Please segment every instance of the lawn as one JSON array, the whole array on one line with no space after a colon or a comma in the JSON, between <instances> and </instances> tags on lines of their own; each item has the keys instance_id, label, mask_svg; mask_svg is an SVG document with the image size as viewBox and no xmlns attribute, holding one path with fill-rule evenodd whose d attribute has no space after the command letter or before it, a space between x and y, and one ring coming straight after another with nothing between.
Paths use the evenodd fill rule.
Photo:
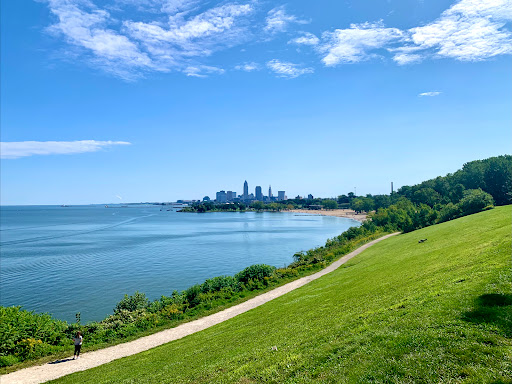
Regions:
<instances>
[{"instance_id":1,"label":"lawn","mask_svg":"<svg viewBox=\"0 0 512 384\"><path fill-rule=\"evenodd\" d=\"M336 271L301 288L249 312L199 333L134 356L56 380L60 383L257 383L343 382L352 383L437 383L441 382L512 383L512 293L511 252L512 206L505 206L394 237L373 246Z\"/></svg>"}]
</instances>

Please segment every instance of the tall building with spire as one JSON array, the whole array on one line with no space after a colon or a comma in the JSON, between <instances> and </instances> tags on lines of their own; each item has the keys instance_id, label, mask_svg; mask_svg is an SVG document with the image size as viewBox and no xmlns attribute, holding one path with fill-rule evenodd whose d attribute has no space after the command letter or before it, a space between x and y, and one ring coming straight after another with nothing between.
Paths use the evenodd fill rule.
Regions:
<instances>
[{"instance_id":1,"label":"tall building with spire","mask_svg":"<svg viewBox=\"0 0 512 384\"><path fill-rule=\"evenodd\" d=\"M249 195L248 190L248 185L247 181L244 182L243 191L243 199L245 200L247 199Z\"/></svg>"},{"instance_id":2,"label":"tall building with spire","mask_svg":"<svg viewBox=\"0 0 512 384\"><path fill-rule=\"evenodd\" d=\"M269 184L268 196L269 200L272 200L272 190L270 185Z\"/></svg>"}]
</instances>

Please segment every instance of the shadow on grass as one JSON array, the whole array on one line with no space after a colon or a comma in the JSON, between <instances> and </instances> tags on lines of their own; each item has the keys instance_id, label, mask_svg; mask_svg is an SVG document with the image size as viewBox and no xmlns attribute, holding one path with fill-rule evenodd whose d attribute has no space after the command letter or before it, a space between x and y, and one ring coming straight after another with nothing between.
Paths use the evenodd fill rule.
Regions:
<instances>
[{"instance_id":1,"label":"shadow on grass","mask_svg":"<svg viewBox=\"0 0 512 384\"><path fill-rule=\"evenodd\" d=\"M470 322L478 324L483 324L485 323L495 325L503 332L506 337L511 338L512 336L512 294L485 294L478 297L475 303L475 308L471 311L467 312L463 315L463 319Z\"/></svg>"}]
</instances>

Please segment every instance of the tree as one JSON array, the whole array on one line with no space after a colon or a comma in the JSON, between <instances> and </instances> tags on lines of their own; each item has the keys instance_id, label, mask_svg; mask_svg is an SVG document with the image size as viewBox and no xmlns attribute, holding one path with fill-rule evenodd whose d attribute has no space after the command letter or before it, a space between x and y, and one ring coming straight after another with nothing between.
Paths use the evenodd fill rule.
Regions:
<instances>
[{"instance_id":1,"label":"tree","mask_svg":"<svg viewBox=\"0 0 512 384\"><path fill-rule=\"evenodd\" d=\"M492 158L487 160L484 176L485 188L482 187L485 191L492 195L497 205L504 205L512 203L512 157L500 156Z\"/></svg>"},{"instance_id":2,"label":"tree","mask_svg":"<svg viewBox=\"0 0 512 384\"><path fill-rule=\"evenodd\" d=\"M459 205L462 211L462 215L467 215L479 212L483 210L488 207L491 207L495 204L491 195L485 192L480 189L472 189L464 192L464 198L460 201Z\"/></svg>"},{"instance_id":3,"label":"tree","mask_svg":"<svg viewBox=\"0 0 512 384\"><path fill-rule=\"evenodd\" d=\"M363 205L363 199L361 198L354 198L351 202L349 207L357 213L361 213L364 210Z\"/></svg>"},{"instance_id":4,"label":"tree","mask_svg":"<svg viewBox=\"0 0 512 384\"><path fill-rule=\"evenodd\" d=\"M374 200L370 197L364 197L366 198L362 198L362 208L366 213L371 212L374 208Z\"/></svg>"},{"instance_id":5,"label":"tree","mask_svg":"<svg viewBox=\"0 0 512 384\"><path fill-rule=\"evenodd\" d=\"M338 203L334 200L327 199L322 201L322 205L323 205L325 209L337 209L338 207Z\"/></svg>"},{"instance_id":6,"label":"tree","mask_svg":"<svg viewBox=\"0 0 512 384\"><path fill-rule=\"evenodd\" d=\"M271 209L273 211L279 211L280 209L280 205L274 202L268 205L269 209Z\"/></svg>"},{"instance_id":7,"label":"tree","mask_svg":"<svg viewBox=\"0 0 512 384\"><path fill-rule=\"evenodd\" d=\"M252 208L259 211L265 209L265 204L261 201L254 201L251 205Z\"/></svg>"}]
</instances>

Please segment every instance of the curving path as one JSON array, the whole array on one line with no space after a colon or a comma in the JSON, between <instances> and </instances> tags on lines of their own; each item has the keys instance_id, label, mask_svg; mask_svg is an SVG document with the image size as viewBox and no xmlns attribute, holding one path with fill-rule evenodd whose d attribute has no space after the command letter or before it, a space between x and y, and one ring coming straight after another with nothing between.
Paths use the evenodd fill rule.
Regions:
<instances>
[{"instance_id":1,"label":"curving path","mask_svg":"<svg viewBox=\"0 0 512 384\"><path fill-rule=\"evenodd\" d=\"M324 269L314 274L299 279L260 295L247 301L211 315L144 337L122 344L83 354L79 360L66 359L42 365L27 368L1 376L0 377L0 384L24 384L41 383L61 377L72 373L89 369L123 357L129 356L187 336L205 329L241 314L268 302L327 274L333 271L372 245L399 233L393 233L372 241L364 245L336 261Z\"/></svg>"}]
</instances>

